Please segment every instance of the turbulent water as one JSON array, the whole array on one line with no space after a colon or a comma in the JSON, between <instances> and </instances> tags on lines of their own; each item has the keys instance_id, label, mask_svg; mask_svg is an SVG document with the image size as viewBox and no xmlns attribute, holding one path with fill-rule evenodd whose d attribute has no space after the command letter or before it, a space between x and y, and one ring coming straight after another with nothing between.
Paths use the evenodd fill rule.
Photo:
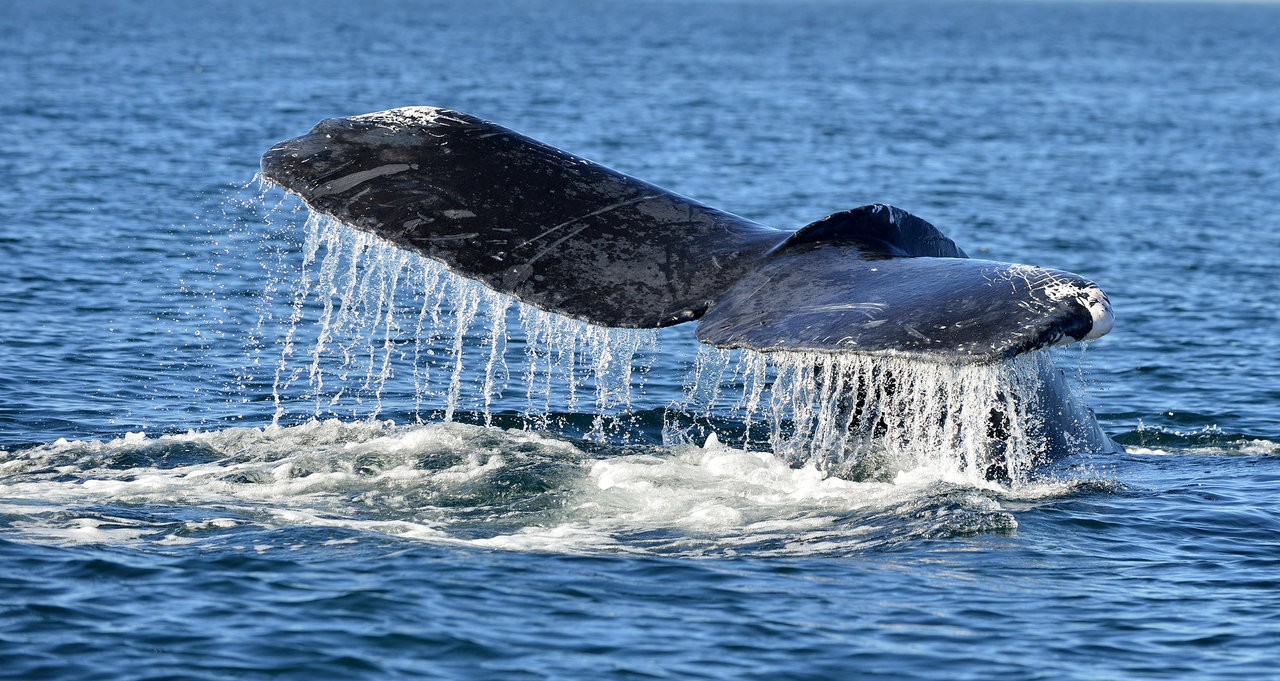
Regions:
<instances>
[{"instance_id":1,"label":"turbulent water","mask_svg":"<svg viewBox=\"0 0 1280 681\"><path fill-rule=\"evenodd\" d=\"M0 6L0 155L0 638L0 678L113 678L1269 678L1280 650L1280 504L1280 336L1274 280L1280 200L1280 7L1265 4L694 0L445 4L389 1L365 3L49 3ZM768 225L790 229L853 205L887 201L928 219L975 256L1073 270L1101 284L1117 309L1117 329L1088 348L969 368L850 356L766 355L699 348L689 329L605 330L521 306L428 262L319 217L253 180L261 151L322 119L414 104L455 107ZM1036 400L1050 392L1065 397L1066 436ZM1106 446L1083 426L1088 407L1119 448Z\"/></svg>"}]
</instances>

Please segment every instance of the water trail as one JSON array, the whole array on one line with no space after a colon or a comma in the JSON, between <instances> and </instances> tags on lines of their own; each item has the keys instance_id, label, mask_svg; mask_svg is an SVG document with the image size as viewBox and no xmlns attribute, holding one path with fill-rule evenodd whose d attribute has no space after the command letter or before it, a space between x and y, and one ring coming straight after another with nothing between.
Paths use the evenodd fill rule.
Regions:
<instances>
[{"instance_id":1,"label":"water trail","mask_svg":"<svg viewBox=\"0 0 1280 681\"><path fill-rule=\"evenodd\" d=\"M413 338L414 343L413 366L414 394L414 411L415 419L421 422L421 412L428 393L431 373L429 363L425 360L434 355L434 337L430 331L440 325L440 309L442 281L445 275L443 268L429 268L422 268L420 280L422 295Z\"/></svg>"},{"instance_id":2,"label":"water trail","mask_svg":"<svg viewBox=\"0 0 1280 681\"><path fill-rule=\"evenodd\" d=\"M320 232L322 220L317 214L309 214L306 225L306 238L303 249L303 258L300 270L300 280L294 296L286 334L283 341L280 358L276 367L272 393L275 409L272 423L277 426L284 411L282 395L300 374L300 370L296 368L290 371L289 360L294 355L294 340L304 313L304 306L311 291L312 282L310 268L314 263L320 244Z\"/></svg>"},{"instance_id":3,"label":"water trail","mask_svg":"<svg viewBox=\"0 0 1280 681\"><path fill-rule=\"evenodd\" d=\"M384 290L389 289L390 295L383 295L386 306L382 308L383 325L382 359L377 382L376 393L378 398L376 407L370 418L376 418L382 407L382 396L387 380L392 376L392 357L396 347L400 329L398 320L401 316L396 309L394 292L396 291L401 273L406 269L410 253L399 251L387 258L392 265L391 275Z\"/></svg>"},{"instance_id":4,"label":"water trail","mask_svg":"<svg viewBox=\"0 0 1280 681\"><path fill-rule=\"evenodd\" d=\"M371 418L386 414L421 421L424 413L493 423L494 413L520 414L534 428L560 427L556 414L591 413L590 438L605 438L608 419L627 414L656 352L656 332L602 328L523 305L478 283L451 274L439 263L412 255L329 219L312 215L306 222L306 238L275 368L272 392L276 425L300 402L311 405L305 417L345 416ZM1032 468L1073 437L1071 425L1089 422L1044 353L992 365L946 365L894 357L820 353L725 351L700 346L676 412L712 423L741 423L741 446L767 448L788 462L845 477L873 476L925 466L950 470L977 479L992 475L1014 482L1026 480ZM1068 426L1044 422L1045 406L1059 403ZM676 444L693 438L674 428L663 439ZM309 345L305 366L297 365L296 348ZM309 377L304 392L296 385L303 372Z\"/></svg>"},{"instance_id":5,"label":"water trail","mask_svg":"<svg viewBox=\"0 0 1280 681\"><path fill-rule=\"evenodd\" d=\"M491 424L494 411L516 412L545 427L555 412L573 413L591 398L599 432L603 432L601 416L629 411L638 367L643 371L656 344L655 332L601 328L522 305L475 282L453 275L438 263L412 255L326 217L311 215L305 225L306 237L292 287L287 322L277 346L272 387L276 426L284 419L339 417L376 418L389 412L421 421L427 411L449 421L465 413ZM508 394L511 375L522 376L517 394ZM304 413L296 410L304 400L309 406ZM302 374L307 376L305 391L299 384Z\"/></svg>"},{"instance_id":6,"label":"water trail","mask_svg":"<svg viewBox=\"0 0 1280 681\"><path fill-rule=\"evenodd\" d=\"M490 349L485 371L483 392L485 425L492 426L491 409L494 397L500 397L507 379L508 369L505 359L507 342L506 318L512 301L504 296L498 296L490 313L490 326L486 343Z\"/></svg>"},{"instance_id":7,"label":"water trail","mask_svg":"<svg viewBox=\"0 0 1280 681\"><path fill-rule=\"evenodd\" d=\"M329 229L324 231L323 238L325 253L318 277L318 289L323 301L323 309L319 324L319 334L311 353L312 361L308 374L310 387L316 396L315 414L320 412L320 396L324 391L324 379L323 368L320 360L332 336L332 325L334 312L335 280L340 259L341 231Z\"/></svg>"},{"instance_id":8,"label":"water trail","mask_svg":"<svg viewBox=\"0 0 1280 681\"><path fill-rule=\"evenodd\" d=\"M952 471L976 481L995 475L1016 485L1027 481L1033 467L1046 461L1051 451L1073 448L1087 450L1087 443L1073 441L1079 426L1090 422L1046 354L1032 354L1008 362L984 365L949 365L897 357L823 353L727 351L709 350L699 357L682 408L704 414L727 413L741 420L748 431L743 441L751 442L750 430L758 421L768 425L768 442L773 452L797 466L812 465L825 472L844 477L878 475L924 467ZM1047 421L1048 405L1057 403L1056 423Z\"/></svg>"},{"instance_id":9,"label":"water trail","mask_svg":"<svg viewBox=\"0 0 1280 681\"><path fill-rule=\"evenodd\" d=\"M467 288L459 292L461 295L454 299L454 308L455 324L453 339L453 365L444 417L445 421L451 421L458 405L465 366L464 355L466 334L479 309L480 297L479 292L474 288Z\"/></svg>"}]
</instances>

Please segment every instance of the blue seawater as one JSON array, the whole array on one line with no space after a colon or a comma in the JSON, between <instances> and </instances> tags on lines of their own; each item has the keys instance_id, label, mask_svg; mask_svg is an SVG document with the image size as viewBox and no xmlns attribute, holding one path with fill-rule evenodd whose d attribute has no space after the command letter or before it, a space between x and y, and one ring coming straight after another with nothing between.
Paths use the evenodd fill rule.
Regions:
<instances>
[{"instance_id":1,"label":"blue seawater","mask_svg":"<svg viewBox=\"0 0 1280 681\"><path fill-rule=\"evenodd\" d=\"M1280 652L1280 291L1273 272L1280 253L1280 7L1272 4L800 0L225 2L82 2L0 3L0 510L0 677L28 679L420 678L955 679L1275 678ZM431 272L330 226L311 224L295 203L253 181L261 152L323 119L415 104L458 108L759 222L789 229L854 205L888 201L930 220L974 255L1074 270L1102 284L1118 312L1115 332L1084 350L1058 353L1122 451L1068 458L1011 487L934 466L849 481L790 466L748 440L732 409L699 410L690 394L737 380L681 328L617 338L546 325L542 347L516 329L455 328L469 289L448 289L439 309L414 308ZM620 347L636 362L592 372L587 351ZM328 254L358 274L323 273ZM326 300L349 316L324 323ZM358 292L324 291L324 282L349 282ZM580 348L570 359L544 348Z\"/></svg>"}]
</instances>

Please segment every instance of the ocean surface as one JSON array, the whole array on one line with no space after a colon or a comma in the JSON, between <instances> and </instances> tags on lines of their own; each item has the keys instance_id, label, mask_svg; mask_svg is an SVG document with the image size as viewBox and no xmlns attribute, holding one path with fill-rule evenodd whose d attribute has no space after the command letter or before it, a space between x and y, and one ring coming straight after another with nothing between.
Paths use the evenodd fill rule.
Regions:
<instances>
[{"instance_id":1,"label":"ocean surface","mask_svg":"<svg viewBox=\"0 0 1280 681\"><path fill-rule=\"evenodd\" d=\"M1280 5L1264 4L719 0L397 2L82 2L0 3L0 557L0 678L29 679L1121 679L1280 679L1280 135ZM834 475L772 448L750 357L700 349L690 330L606 331L525 309L308 211L256 177L261 152L324 119L408 105L454 107L761 223L791 229L852 206L886 201L926 218L974 256L1067 269L1100 283L1116 308L1116 330L1096 343L1052 353L1118 448L1074 453L992 481L956 456L907 441L905 458L886 457Z\"/></svg>"}]
</instances>

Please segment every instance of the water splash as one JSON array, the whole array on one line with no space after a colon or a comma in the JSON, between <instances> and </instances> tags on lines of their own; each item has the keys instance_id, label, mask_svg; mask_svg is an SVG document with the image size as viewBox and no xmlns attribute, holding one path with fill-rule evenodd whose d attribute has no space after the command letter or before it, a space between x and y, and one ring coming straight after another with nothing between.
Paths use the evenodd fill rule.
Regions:
<instances>
[{"instance_id":1,"label":"water splash","mask_svg":"<svg viewBox=\"0 0 1280 681\"><path fill-rule=\"evenodd\" d=\"M1032 504L1075 494L1081 483L1041 483L1012 493L990 483L974 484L911 470L890 481L852 481L826 476L811 467L793 468L772 455L728 447L712 440L704 446L639 447L602 453L550 434L449 423L397 426L388 422L328 420L287 427L239 428L151 437L136 432L111 441L62 441L0 454L0 473L8 493L0 508L5 524L30 539L58 544L148 545L166 550L180 545L252 542L264 551L288 536L288 527L334 529L334 539L367 532L410 540L511 550L682 556L750 555L850 555L927 538L1013 531L1018 524L1003 503ZM280 534L264 539L261 529Z\"/></svg>"}]
</instances>

